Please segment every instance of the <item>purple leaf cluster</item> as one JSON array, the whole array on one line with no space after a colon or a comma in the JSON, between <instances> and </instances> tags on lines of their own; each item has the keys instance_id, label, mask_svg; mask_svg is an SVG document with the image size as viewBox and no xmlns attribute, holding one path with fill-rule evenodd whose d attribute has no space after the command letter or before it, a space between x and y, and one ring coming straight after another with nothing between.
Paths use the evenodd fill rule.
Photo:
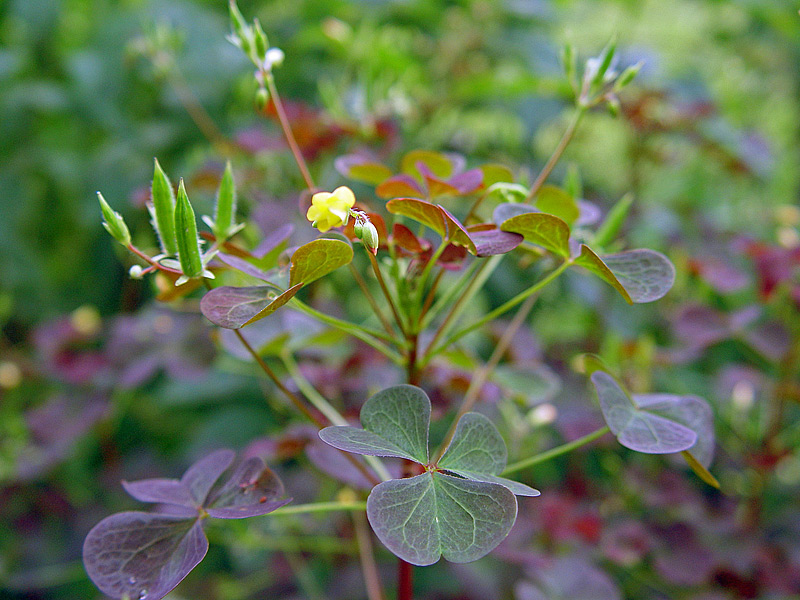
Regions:
<instances>
[{"instance_id":1,"label":"purple leaf cluster","mask_svg":"<svg viewBox=\"0 0 800 600\"><path fill-rule=\"evenodd\" d=\"M158 600L175 588L204 557L208 549L208 542L203 531L203 522L206 518L235 519L264 515L288 503L281 481L258 457L251 457L239 463L225 483L212 490L219 477L230 467L235 455L232 450L219 450L194 463L179 480L159 478L123 483L125 490L139 501L160 504L160 512L123 512L105 518L88 533L83 546L83 560L88 574L97 587L113 598L129 598L141 600Z\"/></svg>"}]
</instances>

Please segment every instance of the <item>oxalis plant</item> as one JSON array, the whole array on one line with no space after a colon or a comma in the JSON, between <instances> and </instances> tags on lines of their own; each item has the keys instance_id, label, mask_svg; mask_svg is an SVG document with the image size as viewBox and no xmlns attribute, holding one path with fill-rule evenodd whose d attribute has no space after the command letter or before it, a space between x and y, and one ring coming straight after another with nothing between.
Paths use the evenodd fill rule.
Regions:
<instances>
[{"instance_id":1,"label":"oxalis plant","mask_svg":"<svg viewBox=\"0 0 800 600\"><path fill-rule=\"evenodd\" d=\"M650 454L682 453L691 468L708 484L718 485L708 470L714 444L711 409L702 398L664 394L633 395L599 357L584 354L581 364L594 387L607 426L581 438L509 464L504 439L489 417L473 410L486 383L532 309L539 292L568 270L576 269L610 284L629 304L657 301L673 286L674 266L660 253L643 248L611 253L632 201L626 196L600 222L574 182L563 187L545 184L587 111L599 108L617 109L617 93L635 77L638 66L616 71L614 42L580 68L571 49L564 51L565 72L575 96L574 115L551 157L530 186L516 181L510 168L491 164L468 169L460 157L423 150L408 152L400 161L398 172L362 154L340 157L335 165L343 176L375 186L375 198L360 201L346 185L329 192L318 189L294 139L272 75L285 56L271 46L258 20L249 24L231 2L232 41L255 64L259 106L271 101L311 198L305 217L323 235L290 251L286 249L292 228L282 227L253 248L246 247L237 222L237 194L230 162L220 180L214 216L202 218L211 230L199 235L194 211L182 179L176 190L156 160L150 209L161 252L153 255L133 245L126 222L98 195L108 233L145 264L131 267L133 278L157 272L175 288L168 296L180 298L206 287L199 306L208 321L231 332L275 386L372 487L367 499L288 506L281 481L259 458L241 462L219 486L214 484L233 463L233 451L220 449L191 466L181 479L151 479L122 485L136 500L158 504L156 512L124 512L106 518L90 531L84 545L84 561L91 579L110 597L157 600L170 592L203 558L209 545L202 529L207 519L235 519L277 514L346 510L364 514L377 538L399 561L396 598L411 599L413 566L478 560L494 549L509 533L516 519L519 498L532 503L540 491L506 477L585 445L610 432L627 448ZM362 403L359 428L351 424L303 376L289 351L279 353L287 374L294 379L302 395L289 389L247 334L249 326L282 310L293 309L362 341L403 372L406 383L384 389ZM429 447L430 399L418 385L429 366L466 335L513 311L514 315L485 363L478 367L439 447ZM343 266L348 268L373 315L361 323L322 312L299 298L302 289ZM526 288L489 312L465 322L463 313L507 255L517 256L531 275ZM358 536L367 595L372 600L385 598L369 536ZM364 253L372 274L359 272L353 253ZM245 278L260 282L250 286L224 285ZM373 276L381 295L374 296L369 279Z\"/></svg>"}]
</instances>

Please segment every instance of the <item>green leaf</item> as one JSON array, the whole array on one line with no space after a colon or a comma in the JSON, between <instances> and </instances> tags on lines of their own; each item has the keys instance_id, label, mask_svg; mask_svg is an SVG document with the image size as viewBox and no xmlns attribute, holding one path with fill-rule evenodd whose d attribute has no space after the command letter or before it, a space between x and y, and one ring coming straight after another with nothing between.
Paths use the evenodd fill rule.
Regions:
<instances>
[{"instance_id":1,"label":"green leaf","mask_svg":"<svg viewBox=\"0 0 800 600\"><path fill-rule=\"evenodd\" d=\"M570 195L562 189L556 186L550 185L543 185L536 195L534 205L541 211L558 217L570 226L578 219L580 212L574 197Z\"/></svg>"},{"instance_id":2,"label":"green leaf","mask_svg":"<svg viewBox=\"0 0 800 600\"><path fill-rule=\"evenodd\" d=\"M153 226L159 238L162 251L167 255L174 256L178 254L175 226L175 197L171 183L159 164L158 160L154 158L154 175L151 188L151 192L153 207Z\"/></svg>"},{"instance_id":3,"label":"green leaf","mask_svg":"<svg viewBox=\"0 0 800 600\"><path fill-rule=\"evenodd\" d=\"M370 398L362 407L360 417L363 427L391 442L410 454L418 463L425 464L428 460L428 432L430 421L431 404L425 392L416 386L406 385L398 385L381 391Z\"/></svg>"},{"instance_id":4,"label":"green leaf","mask_svg":"<svg viewBox=\"0 0 800 600\"><path fill-rule=\"evenodd\" d=\"M100 192L96 192L100 203L104 220L103 225L112 237L121 244L125 246L129 246L131 240L129 231L122 217L119 213L112 210Z\"/></svg>"},{"instance_id":5,"label":"green leaf","mask_svg":"<svg viewBox=\"0 0 800 600\"><path fill-rule=\"evenodd\" d=\"M444 238L447 232L444 215L438 206L423 200L408 198L399 198L387 202L386 209L391 213L408 217L427 226Z\"/></svg>"},{"instance_id":6,"label":"green leaf","mask_svg":"<svg viewBox=\"0 0 800 600\"><path fill-rule=\"evenodd\" d=\"M237 198L231 164L228 160L217 192L215 209L214 226L214 234L219 242L227 238L234 225L234 221L236 210Z\"/></svg>"},{"instance_id":7,"label":"green leaf","mask_svg":"<svg viewBox=\"0 0 800 600\"><path fill-rule=\"evenodd\" d=\"M447 237L452 244L465 247L471 254L476 255L477 251L476 246L466 229L460 221L443 207L440 204L438 207L445 221L447 229Z\"/></svg>"},{"instance_id":8,"label":"green leaf","mask_svg":"<svg viewBox=\"0 0 800 600\"><path fill-rule=\"evenodd\" d=\"M701 464L689 450L680 452L691 469L701 480L715 488L720 489L720 483L709 471L706 467Z\"/></svg>"},{"instance_id":9,"label":"green leaf","mask_svg":"<svg viewBox=\"0 0 800 600\"><path fill-rule=\"evenodd\" d=\"M175 218L176 238L180 265L184 275L191 278L200 276L203 272L203 266L201 258L200 241L198 235L195 215L185 190L183 179L180 179L177 201L175 208Z\"/></svg>"},{"instance_id":10,"label":"green leaf","mask_svg":"<svg viewBox=\"0 0 800 600\"><path fill-rule=\"evenodd\" d=\"M623 446L644 453L655 454L674 453L689 449L694 446L698 439L697 433L680 423L650 411L645 407L640 406L624 391L613 377L602 371L597 371L590 377L597 392L604 418L612 432Z\"/></svg>"},{"instance_id":11,"label":"green leaf","mask_svg":"<svg viewBox=\"0 0 800 600\"><path fill-rule=\"evenodd\" d=\"M471 412L464 415L459 421L452 440L437 466L471 480L499 484L507 488L516 495L531 496L539 496L540 492L523 484L497 476L506 468L507 452L505 444L499 432L490 420L482 414Z\"/></svg>"},{"instance_id":12,"label":"green leaf","mask_svg":"<svg viewBox=\"0 0 800 600\"><path fill-rule=\"evenodd\" d=\"M306 285L351 262L353 258L353 249L348 243L339 240L322 238L310 242L298 248L291 257L290 276L289 286L293 287L299 283Z\"/></svg>"},{"instance_id":13,"label":"green leaf","mask_svg":"<svg viewBox=\"0 0 800 600\"><path fill-rule=\"evenodd\" d=\"M335 161L334 166L339 173L346 177L372 185L378 185L392 176L392 171L386 166L367 157L356 154L339 156Z\"/></svg>"},{"instance_id":14,"label":"green leaf","mask_svg":"<svg viewBox=\"0 0 800 600\"><path fill-rule=\"evenodd\" d=\"M490 163L482 165L478 168L483 172L483 186L488 188L497 183L504 182L514 182L514 177L513 172L507 167L503 165Z\"/></svg>"},{"instance_id":15,"label":"green leaf","mask_svg":"<svg viewBox=\"0 0 800 600\"><path fill-rule=\"evenodd\" d=\"M453 173L453 164L447 156L441 153L427 150L412 150L402 157L400 167L402 172L417 177L422 177L416 166L419 162L423 163L436 176L443 179L449 178Z\"/></svg>"},{"instance_id":16,"label":"green leaf","mask_svg":"<svg viewBox=\"0 0 800 600\"><path fill-rule=\"evenodd\" d=\"M397 556L414 565L423 566L437 562L441 556L452 562L463 563L479 559L495 548L508 534L516 518L517 504L514 494L505 487L495 484L456 478L442 473L430 472L411 478L384 482L374 488L367 501L367 515L371 526L382 543Z\"/></svg>"},{"instance_id":17,"label":"green leaf","mask_svg":"<svg viewBox=\"0 0 800 600\"><path fill-rule=\"evenodd\" d=\"M549 214L541 213L525 213L507 219L500 226L500 230L516 233L523 235L526 241L539 245L552 252L563 257L568 258L570 254L569 245L569 226L560 218Z\"/></svg>"},{"instance_id":18,"label":"green leaf","mask_svg":"<svg viewBox=\"0 0 800 600\"><path fill-rule=\"evenodd\" d=\"M529 192L529 189L519 184L503 182L497 182L488 187L486 194L486 200L494 200L505 203L522 204L525 200Z\"/></svg>"},{"instance_id":19,"label":"green leaf","mask_svg":"<svg viewBox=\"0 0 800 600\"><path fill-rule=\"evenodd\" d=\"M615 275L599 256L586 245L581 245L581 252L577 259L575 259L573 264L583 267L599 277L616 289L629 304L633 304L634 302L627 290L617 278Z\"/></svg>"}]
</instances>

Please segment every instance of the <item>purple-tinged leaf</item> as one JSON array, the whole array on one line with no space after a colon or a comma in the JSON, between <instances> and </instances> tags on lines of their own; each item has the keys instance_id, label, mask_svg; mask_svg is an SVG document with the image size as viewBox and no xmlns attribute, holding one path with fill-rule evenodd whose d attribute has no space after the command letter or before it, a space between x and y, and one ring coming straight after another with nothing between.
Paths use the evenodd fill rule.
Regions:
<instances>
[{"instance_id":1,"label":"purple-tinged leaf","mask_svg":"<svg viewBox=\"0 0 800 600\"><path fill-rule=\"evenodd\" d=\"M411 198L397 198L386 203L386 208L390 213L405 216L410 218L425 225L443 237L445 236L447 231L444 216L441 210L438 206L423 200Z\"/></svg>"},{"instance_id":2,"label":"purple-tinged leaf","mask_svg":"<svg viewBox=\"0 0 800 600\"><path fill-rule=\"evenodd\" d=\"M125 512L110 516L98 523L88 534L83 547L83 561L90 578L101 591L114 598L128 597L132 600L158 600L175 588L204 557L209 546L199 520L139 512Z\"/></svg>"},{"instance_id":3,"label":"purple-tinged leaf","mask_svg":"<svg viewBox=\"0 0 800 600\"><path fill-rule=\"evenodd\" d=\"M781 324L773 321L762 324L749 331L744 334L744 339L748 344L767 358L776 362L783 358L790 349L792 341L792 337L788 330Z\"/></svg>"},{"instance_id":4,"label":"purple-tinged leaf","mask_svg":"<svg viewBox=\"0 0 800 600\"><path fill-rule=\"evenodd\" d=\"M515 495L504 486L482 482L456 478L442 473L429 472L410 478L383 482L373 489L367 501L367 515L371 526L382 543L397 556L414 565L425 566L437 562L441 556L452 562L462 563L477 560L495 548L508 534L516 518L517 506Z\"/></svg>"},{"instance_id":5,"label":"purple-tinged leaf","mask_svg":"<svg viewBox=\"0 0 800 600\"><path fill-rule=\"evenodd\" d=\"M464 164L460 157L458 157L428 150L418 150L411 150L403 156L401 160L400 167L402 172L412 176L424 176L419 170L420 163L426 167L432 175L444 180L448 179L456 171L456 167L460 167ZM456 162L462 163L459 165L454 163Z\"/></svg>"},{"instance_id":6,"label":"purple-tinged leaf","mask_svg":"<svg viewBox=\"0 0 800 600\"><path fill-rule=\"evenodd\" d=\"M459 190L443 179L438 177L421 161L415 164L417 169L422 176L428 191L428 197L447 196L455 196L459 195Z\"/></svg>"},{"instance_id":7,"label":"purple-tinged leaf","mask_svg":"<svg viewBox=\"0 0 800 600\"><path fill-rule=\"evenodd\" d=\"M538 586L526 581L520 582L515 588L515 600L621 600L622 597L617 587L609 577L586 559L578 556L568 556L555 559L552 564L543 565L532 572L532 576L537 580Z\"/></svg>"},{"instance_id":8,"label":"purple-tinged leaf","mask_svg":"<svg viewBox=\"0 0 800 600\"><path fill-rule=\"evenodd\" d=\"M293 287L299 284L306 285L351 262L353 258L353 250L351 245L346 242L334 239L319 238L301 246L292 254L291 261L289 286Z\"/></svg>"},{"instance_id":9,"label":"purple-tinged leaf","mask_svg":"<svg viewBox=\"0 0 800 600\"><path fill-rule=\"evenodd\" d=\"M474 231L470 231L469 235L475 245L477 257L485 257L500 254L504 254L516 248L524 239L523 235L503 231L497 228Z\"/></svg>"},{"instance_id":10,"label":"purple-tinged leaf","mask_svg":"<svg viewBox=\"0 0 800 600\"><path fill-rule=\"evenodd\" d=\"M348 426L331 426L323 429L318 433L321 440L337 449L357 454L374 456L402 458L420 463L425 462L418 459L414 455L395 444L372 432L354 427Z\"/></svg>"},{"instance_id":11,"label":"purple-tinged leaf","mask_svg":"<svg viewBox=\"0 0 800 600\"><path fill-rule=\"evenodd\" d=\"M349 486L359 489L368 491L374 487L374 483L364 475L362 471L357 468L348 460L347 456L331 445L317 439L309 442L305 448L306 454L311 462L324 473ZM387 461L386 466L394 478L402 478L402 473L397 462L390 464ZM371 473L370 467L362 461L362 466ZM375 475L376 479L381 479Z\"/></svg>"},{"instance_id":12,"label":"purple-tinged leaf","mask_svg":"<svg viewBox=\"0 0 800 600\"><path fill-rule=\"evenodd\" d=\"M286 244L294 229L292 224L287 223L280 226L265 237L252 252L252 255L260 259L262 259L269 254ZM264 268L272 268L270 266Z\"/></svg>"},{"instance_id":13,"label":"purple-tinged leaf","mask_svg":"<svg viewBox=\"0 0 800 600\"><path fill-rule=\"evenodd\" d=\"M685 426L696 433L698 442L688 450L703 467L708 468L713 458L715 440L712 408L705 400L696 396L682 396L667 394L648 394L644 395L633 395L634 402L642 409L669 419Z\"/></svg>"},{"instance_id":14,"label":"purple-tinged leaf","mask_svg":"<svg viewBox=\"0 0 800 600\"><path fill-rule=\"evenodd\" d=\"M392 230L392 242L404 250L413 254L419 254L429 249L430 245L427 240L418 238L408 227L400 223L394 223Z\"/></svg>"},{"instance_id":15,"label":"purple-tinged leaf","mask_svg":"<svg viewBox=\"0 0 800 600\"><path fill-rule=\"evenodd\" d=\"M425 193L415 179L408 175L402 174L391 177L376 187L375 192L377 196L383 199L388 199L411 196L423 197Z\"/></svg>"},{"instance_id":16,"label":"purple-tinged leaf","mask_svg":"<svg viewBox=\"0 0 800 600\"><path fill-rule=\"evenodd\" d=\"M498 205L494 210L492 220L499 227L503 223L509 219L524 214L541 212L535 208L527 204L519 203L504 203Z\"/></svg>"},{"instance_id":17,"label":"purple-tinged leaf","mask_svg":"<svg viewBox=\"0 0 800 600\"><path fill-rule=\"evenodd\" d=\"M271 277L268 273L256 267L245 259L230 254L220 253L216 256L219 260L230 267L257 279L264 281L269 281Z\"/></svg>"},{"instance_id":18,"label":"purple-tinged leaf","mask_svg":"<svg viewBox=\"0 0 800 600\"><path fill-rule=\"evenodd\" d=\"M178 505L185 507L194 508L198 506L184 483L175 479L155 478L132 482L122 481L122 486L129 495L142 502L155 503L162 503Z\"/></svg>"},{"instance_id":19,"label":"purple-tinged leaf","mask_svg":"<svg viewBox=\"0 0 800 600\"><path fill-rule=\"evenodd\" d=\"M652 302L661 298L669 291L675 281L675 268L665 255L648 249L637 249L616 254L603 256L603 262L614 274L616 278L628 292L633 302L638 303Z\"/></svg>"},{"instance_id":20,"label":"purple-tinged leaf","mask_svg":"<svg viewBox=\"0 0 800 600\"><path fill-rule=\"evenodd\" d=\"M600 209L593 203L582 199L578 199L577 203L580 215L573 225L578 226L586 226L596 224L600 219L602 214Z\"/></svg>"},{"instance_id":21,"label":"purple-tinged leaf","mask_svg":"<svg viewBox=\"0 0 800 600\"><path fill-rule=\"evenodd\" d=\"M217 326L227 329L238 329L271 304L276 298L277 294L275 288L268 286L235 287L231 286L221 286L210 291L203 296L200 303L201 311L206 318Z\"/></svg>"},{"instance_id":22,"label":"purple-tinged leaf","mask_svg":"<svg viewBox=\"0 0 800 600\"><path fill-rule=\"evenodd\" d=\"M242 326L242 327L250 325L273 313L279 308L283 306L297 294L297 293L304 284L302 282L294 285L274 298L271 303L262 309L256 314L248 319Z\"/></svg>"},{"instance_id":23,"label":"purple-tinged leaf","mask_svg":"<svg viewBox=\"0 0 800 600\"><path fill-rule=\"evenodd\" d=\"M180 481L188 490L196 506L203 506L212 487L222 474L231 464L235 456L234 451L227 449L222 449L214 452L197 461L187 469Z\"/></svg>"},{"instance_id":24,"label":"purple-tinged leaf","mask_svg":"<svg viewBox=\"0 0 800 600\"><path fill-rule=\"evenodd\" d=\"M694 348L704 348L729 337L731 332L729 324L722 313L710 307L692 304L683 307L675 318L673 326L675 335L686 344Z\"/></svg>"},{"instance_id":25,"label":"purple-tinged leaf","mask_svg":"<svg viewBox=\"0 0 800 600\"><path fill-rule=\"evenodd\" d=\"M211 496L206 504L206 510L211 517L226 519L244 518L266 514L288 503L291 499L279 499L284 493L283 484L274 472L266 466L260 458L252 457L240 463L226 483L220 489Z\"/></svg>"},{"instance_id":26,"label":"purple-tinged leaf","mask_svg":"<svg viewBox=\"0 0 800 600\"><path fill-rule=\"evenodd\" d=\"M580 255L574 260L574 264L583 267L603 280L616 289L629 304L633 304L634 302L627 290L610 269L597 254L586 245L580 245Z\"/></svg>"},{"instance_id":27,"label":"purple-tinged leaf","mask_svg":"<svg viewBox=\"0 0 800 600\"><path fill-rule=\"evenodd\" d=\"M465 227L461 224L459 220L443 207L439 204L439 208L445 221L447 229L447 236L452 244L464 247L473 255L477 253L475 245Z\"/></svg>"},{"instance_id":28,"label":"purple-tinged leaf","mask_svg":"<svg viewBox=\"0 0 800 600\"><path fill-rule=\"evenodd\" d=\"M471 480L498 484L508 488L516 495L529 496L539 496L540 492L526 485L498 476L506 466L507 452L505 444L499 432L491 421L480 413L471 412L465 414L458 423L452 440L437 466Z\"/></svg>"},{"instance_id":29,"label":"purple-tinged leaf","mask_svg":"<svg viewBox=\"0 0 800 600\"><path fill-rule=\"evenodd\" d=\"M543 213L525 213L510 218L502 222L500 227L502 230L523 235L526 241L539 245L556 254L566 258L570 255L569 239L570 233L568 224L558 217Z\"/></svg>"},{"instance_id":30,"label":"purple-tinged leaf","mask_svg":"<svg viewBox=\"0 0 800 600\"><path fill-rule=\"evenodd\" d=\"M698 434L682 424L639 407L634 401L619 385L613 377L602 371L597 371L591 375L591 379L596 389L603 415L610 429L622 445L640 452L654 454L674 453L689 449L698 441Z\"/></svg>"},{"instance_id":31,"label":"purple-tinged leaf","mask_svg":"<svg viewBox=\"0 0 800 600\"><path fill-rule=\"evenodd\" d=\"M483 182L484 174L481 169L472 169L453 176L449 179L448 183L462 194L468 194L480 188Z\"/></svg>"},{"instance_id":32,"label":"purple-tinged leaf","mask_svg":"<svg viewBox=\"0 0 800 600\"><path fill-rule=\"evenodd\" d=\"M392 175L391 170L384 165L366 156L355 154L351 154L338 157L334 162L334 166L340 174L351 179L372 185L376 185L381 183Z\"/></svg>"}]
</instances>

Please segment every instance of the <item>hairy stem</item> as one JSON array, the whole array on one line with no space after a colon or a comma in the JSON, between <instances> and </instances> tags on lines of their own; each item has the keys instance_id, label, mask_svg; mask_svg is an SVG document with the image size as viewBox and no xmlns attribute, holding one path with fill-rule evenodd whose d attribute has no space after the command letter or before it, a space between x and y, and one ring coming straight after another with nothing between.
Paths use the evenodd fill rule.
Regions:
<instances>
[{"instance_id":1,"label":"hairy stem","mask_svg":"<svg viewBox=\"0 0 800 600\"><path fill-rule=\"evenodd\" d=\"M351 502L322 502L294 505L290 505L279 508L271 512L269 516L274 516L315 513L322 513L342 511L351 511L362 512L366 510L366 501L353 501Z\"/></svg>"}]
</instances>

